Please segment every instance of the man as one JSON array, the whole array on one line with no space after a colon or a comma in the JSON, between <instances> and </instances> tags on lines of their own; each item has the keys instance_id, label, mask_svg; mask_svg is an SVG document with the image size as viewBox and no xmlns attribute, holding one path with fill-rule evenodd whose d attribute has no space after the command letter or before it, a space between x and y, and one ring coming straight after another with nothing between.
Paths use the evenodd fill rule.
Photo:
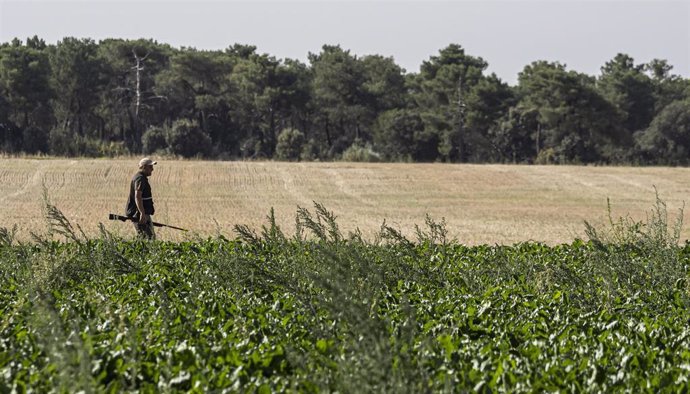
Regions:
<instances>
[{"instance_id":1,"label":"man","mask_svg":"<svg viewBox=\"0 0 690 394\"><path fill-rule=\"evenodd\" d=\"M151 188L148 178L152 173L157 162L148 158L144 158L139 161L139 170L133 177L131 181L129 197L127 202L126 211L126 216L134 219L134 225L137 232L138 236L148 239L155 239L153 224L151 217L155 212Z\"/></svg>"}]
</instances>

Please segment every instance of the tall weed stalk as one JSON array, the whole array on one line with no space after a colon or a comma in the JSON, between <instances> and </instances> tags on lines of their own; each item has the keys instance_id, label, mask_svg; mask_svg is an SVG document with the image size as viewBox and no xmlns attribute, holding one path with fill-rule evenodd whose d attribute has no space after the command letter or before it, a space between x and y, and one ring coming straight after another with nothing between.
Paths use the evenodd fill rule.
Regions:
<instances>
[{"instance_id":1,"label":"tall weed stalk","mask_svg":"<svg viewBox=\"0 0 690 394\"><path fill-rule=\"evenodd\" d=\"M676 221L670 225L667 205L655 190L655 203L644 221L633 220L630 216L614 218L611 212L611 203L607 198L608 228L598 229L585 220L585 233L593 246L589 261L591 268L602 280L602 291L611 301L617 297L643 297L653 300L652 294L661 292L670 297L674 297L674 290L682 289L687 303L688 290L685 284L689 270L681 257L680 236L683 225L683 207L679 208Z\"/></svg>"},{"instance_id":2,"label":"tall weed stalk","mask_svg":"<svg viewBox=\"0 0 690 394\"><path fill-rule=\"evenodd\" d=\"M268 250L273 257L263 265L247 261L245 267L250 267L252 272L252 285L274 283L287 290L316 315L317 310L328 314L316 316L318 324L310 329L317 338L326 338L341 352L338 363L332 367L331 374L314 377L323 391L347 392L423 392L425 387L416 385L429 380L430 376L417 355L413 354L415 336L418 330L413 306L403 300L406 306L399 311L405 330L392 330L393 324L383 312L386 296L401 283L432 281L434 277L408 261L417 261L403 258L403 254L415 254L413 243L383 223L381 237L388 243L380 245L367 242L357 230L346 237L340 230L334 213L327 210L324 205L314 202L314 212L299 206L296 217L296 235L289 241L275 223L272 210L260 235L246 226L234 227L240 240L265 255ZM447 243L445 222L437 223L427 217L428 230L417 229L419 238L430 244ZM298 356L292 360L298 366L301 362ZM415 351L421 351L422 343Z\"/></svg>"}]
</instances>

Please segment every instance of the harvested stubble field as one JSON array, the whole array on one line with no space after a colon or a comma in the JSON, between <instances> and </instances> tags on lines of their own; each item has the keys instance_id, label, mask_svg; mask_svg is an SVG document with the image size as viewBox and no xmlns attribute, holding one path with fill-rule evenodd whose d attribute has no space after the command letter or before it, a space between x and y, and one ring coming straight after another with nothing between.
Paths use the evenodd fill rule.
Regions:
<instances>
[{"instance_id":1,"label":"harvested stubble field","mask_svg":"<svg viewBox=\"0 0 690 394\"><path fill-rule=\"evenodd\" d=\"M509 244L529 240L557 244L584 237L584 219L598 226L607 221L607 197L610 201L614 218L628 215L643 222L655 201L655 188L668 207L669 221L674 220L690 193L690 169L683 168L424 164L312 163L185 161L159 160L151 179L156 207L154 220L191 229L192 234L157 228L159 239L181 240L189 237L223 235L234 238L233 225L244 224L256 229L267 223L266 217L273 206L277 222L287 234L293 233L297 206L312 209L315 200L337 215L337 221L344 233L360 228L365 237L374 237L383 221L414 239L415 225L423 226L427 214L436 221L445 220L450 236L465 244ZM107 213L123 214L131 177L136 171L137 159L55 159L1 158L0 163L0 227L18 226L18 240L28 240L31 232L42 234L48 229L43 214L43 185L47 190L49 200L75 225L79 225L87 235L97 235L99 222L115 234L133 236L132 224L107 221ZM684 229L681 239L690 239L690 231ZM684 223L690 213L686 210Z\"/></svg>"}]
</instances>

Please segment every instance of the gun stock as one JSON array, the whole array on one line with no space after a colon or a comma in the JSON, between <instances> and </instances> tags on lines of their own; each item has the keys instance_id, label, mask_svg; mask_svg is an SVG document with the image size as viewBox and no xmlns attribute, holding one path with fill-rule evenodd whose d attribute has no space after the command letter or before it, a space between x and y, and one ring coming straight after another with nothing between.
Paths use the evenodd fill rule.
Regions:
<instances>
[{"instance_id":1,"label":"gun stock","mask_svg":"<svg viewBox=\"0 0 690 394\"><path fill-rule=\"evenodd\" d=\"M110 213L112 214L109 214L109 220L119 220L124 222L129 220L133 221L133 218L125 217L127 216L122 216L114 214Z\"/></svg>"}]
</instances>

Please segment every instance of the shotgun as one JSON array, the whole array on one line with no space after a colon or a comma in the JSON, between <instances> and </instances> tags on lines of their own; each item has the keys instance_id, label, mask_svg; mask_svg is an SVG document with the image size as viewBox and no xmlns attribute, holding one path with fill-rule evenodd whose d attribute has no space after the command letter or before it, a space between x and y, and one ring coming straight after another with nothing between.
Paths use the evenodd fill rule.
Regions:
<instances>
[{"instance_id":1,"label":"shotgun","mask_svg":"<svg viewBox=\"0 0 690 394\"><path fill-rule=\"evenodd\" d=\"M134 222L137 220L136 219L132 217L122 216L115 214L110 213L112 214L109 214L109 220L111 220L130 221ZM154 222L152 222L153 226L160 227L166 227L178 230L184 231L188 231L189 230L178 227L170 225Z\"/></svg>"}]
</instances>

